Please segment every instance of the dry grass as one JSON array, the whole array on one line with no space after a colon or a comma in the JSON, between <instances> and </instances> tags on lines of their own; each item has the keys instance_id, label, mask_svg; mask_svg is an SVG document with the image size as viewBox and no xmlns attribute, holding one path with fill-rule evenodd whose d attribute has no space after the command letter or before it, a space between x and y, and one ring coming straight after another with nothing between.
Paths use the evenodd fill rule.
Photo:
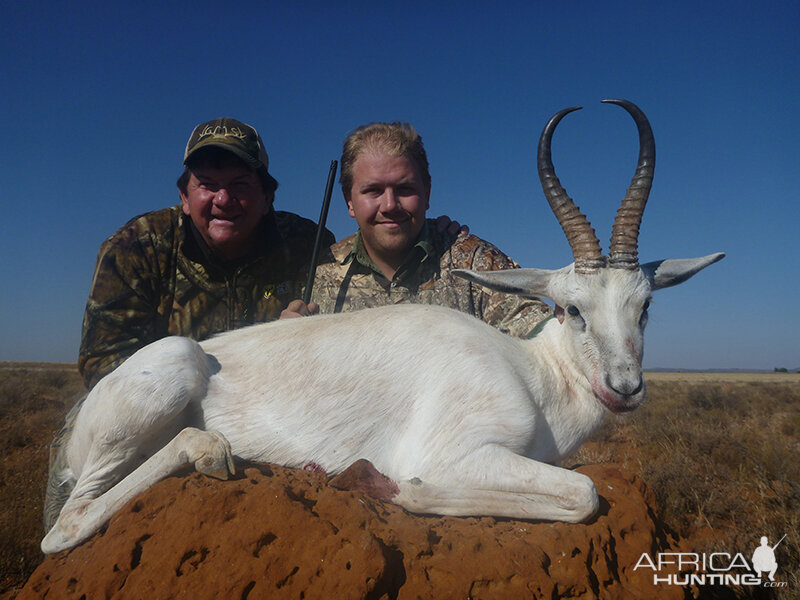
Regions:
<instances>
[{"instance_id":1,"label":"dry grass","mask_svg":"<svg viewBox=\"0 0 800 600\"><path fill-rule=\"evenodd\" d=\"M0 579L0 597L12 597L43 558L38 546L42 536L42 511L48 463L50 441L61 424L67 411L83 392L82 382L74 364L0 363L0 451L2 458L0 465Z\"/></svg>"},{"instance_id":2,"label":"dry grass","mask_svg":"<svg viewBox=\"0 0 800 600\"><path fill-rule=\"evenodd\" d=\"M789 587L771 596L762 588L736 590L740 598L791 597L784 594L800 594L800 422L800 374L669 374L654 373L647 376L648 396L646 404L628 417L608 419L592 439L571 458L571 462L620 462L639 472L655 491L661 515L677 532L688 539L688 546L695 552L740 552L748 559L765 534L773 544L786 534L775 555L779 565L778 578L787 582Z\"/></svg>"},{"instance_id":3,"label":"dry grass","mask_svg":"<svg viewBox=\"0 0 800 600\"><path fill-rule=\"evenodd\" d=\"M648 375L648 402L631 416L610 419L572 459L571 463L620 462L641 473L656 493L662 517L687 540L694 552L741 552L749 557L761 535L767 535L772 543L787 533L776 553L779 565L778 579L790 581L786 592L798 593L800 589L800 374L687 374L654 373ZM70 407L84 391L74 365L0 363L0 451L3 457L0 476L0 599L12 598L43 558L38 547L42 534L41 516L47 469L49 443ZM748 596L748 590L739 590L740 598L773 596Z\"/></svg>"}]
</instances>

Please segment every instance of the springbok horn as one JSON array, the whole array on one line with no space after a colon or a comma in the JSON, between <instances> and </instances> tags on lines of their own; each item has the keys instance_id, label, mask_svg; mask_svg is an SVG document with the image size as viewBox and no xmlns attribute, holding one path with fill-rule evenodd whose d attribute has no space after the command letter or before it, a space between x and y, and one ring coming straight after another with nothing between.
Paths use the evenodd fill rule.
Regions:
<instances>
[{"instance_id":1,"label":"springbok horn","mask_svg":"<svg viewBox=\"0 0 800 600\"><path fill-rule=\"evenodd\" d=\"M620 105L633 117L638 129L640 146L637 169L616 216L612 231L609 256L609 266L615 268L634 269L638 268L638 237L643 213L653 181L655 162L655 143L651 127L644 113L635 105L629 101L617 99L609 99L602 102Z\"/></svg>"},{"instance_id":2,"label":"springbok horn","mask_svg":"<svg viewBox=\"0 0 800 600\"><path fill-rule=\"evenodd\" d=\"M556 113L545 126L539 141L537 156L538 170L544 193L567 238L573 253L575 272L585 274L595 273L604 266L605 262L599 242L589 222L565 191L555 174L551 156L551 141L556 126L565 115L583 107L571 107Z\"/></svg>"}]
</instances>

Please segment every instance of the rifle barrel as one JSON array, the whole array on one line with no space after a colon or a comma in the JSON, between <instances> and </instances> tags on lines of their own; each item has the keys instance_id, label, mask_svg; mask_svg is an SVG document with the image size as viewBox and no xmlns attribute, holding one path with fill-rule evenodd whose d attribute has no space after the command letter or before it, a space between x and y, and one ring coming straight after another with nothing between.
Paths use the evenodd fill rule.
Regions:
<instances>
[{"instance_id":1,"label":"rifle barrel","mask_svg":"<svg viewBox=\"0 0 800 600\"><path fill-rule=\"evenodd\" d=\"M338 161L334 160L331 163L320 215L316 237L312 253L308 277L303 298L305 305L310 302L315 274L317 264L328 212L333 186L338 165Z\"/></svg>"},{"instance_id":2,"label":"rifle barrel","mask_svg":"<svg viewBox=\"0 0 800 600\"><path fill-rule=\"evenodd\" d=\"M783 534L785 535L773 546L772 547L773 552L777 547L785 538L787 534Z\"/></svg>"}]
</instances>

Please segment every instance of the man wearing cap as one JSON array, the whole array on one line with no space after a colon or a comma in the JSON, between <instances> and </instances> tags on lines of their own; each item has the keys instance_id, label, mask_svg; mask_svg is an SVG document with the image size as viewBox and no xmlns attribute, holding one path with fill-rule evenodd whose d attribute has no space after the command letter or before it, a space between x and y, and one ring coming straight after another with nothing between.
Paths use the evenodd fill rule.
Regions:
<instances>
[{"instance_id":1,"label":"man wearing cap","mask_svg":"<svg viewBox=\"0 0 800 600\"><path fill-rule=\"evenodd\" d=\"M184 155L185 170L177 181L181 204L135 217L101 244L84 317L78 367L89 389L141 347L172 334L201 340L215 334L254 323L277 319L291 298L300 298L316 234L316 223L293 214L274 210L273 202L278 183L268 172L269 160L261 138L254 128L231 118L220 118L197 126L189 138ZM51 472L45 505L45 529L54 522L69 492L56 478L64 463L60 448L64 448L80 404L68 414L65 426L51 446ZM323 242L326 247L335 241L327 230Z\"/></svg>"},{"instance_id":2,"label":"man wearing cap","mask_svg":"<svg viewBox=\"0 0 800 600\"><path fill-rule=\"evenodd\" d=\"M250 126L233 119L223 118L196 126L188 142L184 159L185 170L177 181L181 204L139 216L131 220L101 245L84 318L79 367L89 388L136 350L167 335L180 335L202 340L214 334L254 323L277 319L289 300L300 295L316 232L316 223L293 214L272 209L277 182L268 172L268 157L259 134ZM335 238L326 231L326 247Z\"/></svg>"}]
</instances>

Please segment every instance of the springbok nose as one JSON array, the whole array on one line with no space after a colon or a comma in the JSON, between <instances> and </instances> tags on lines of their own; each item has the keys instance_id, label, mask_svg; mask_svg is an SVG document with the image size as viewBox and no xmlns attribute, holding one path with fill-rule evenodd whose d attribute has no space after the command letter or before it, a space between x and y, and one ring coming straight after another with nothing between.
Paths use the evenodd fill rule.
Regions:
<instances>
[{"instance_id":1,"label":"springbok nose","mask_svg":"<svg viewBox=\"0 0 800 600\"><path fill-rule=\"evenodd\" d=\"M644 383L641 373L639 372L638 377L634 376L628 377L622 377L615 379L611 375L607 375L606 380L608 387L617 393L623 396L633 396L637 394L642 390Z\"/></svg>"}]
</instances>

